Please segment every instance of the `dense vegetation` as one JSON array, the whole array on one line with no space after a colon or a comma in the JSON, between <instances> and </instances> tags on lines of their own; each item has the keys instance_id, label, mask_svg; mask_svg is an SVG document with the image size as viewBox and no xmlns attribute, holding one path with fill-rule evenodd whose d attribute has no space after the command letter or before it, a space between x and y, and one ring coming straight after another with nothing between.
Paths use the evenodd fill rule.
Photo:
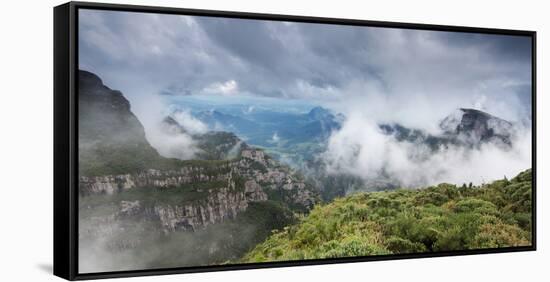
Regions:
<instances>
[{"instance_id":1,"label":"dense vegetation","mask_svg":"<svg viewBox=\"0 0 550 282\"><path fill-rule=\"evenodd\" d=\"M338 199L328 204L315 207L308 216L302 218L298 224L286 227L276 232L264 242L258 245L242 259L242 262L259 262L392 254L445 251L516 246L527 246L531 244L531 170L527 170L511 180L504 179L480 186L442 184L418 190L403 190L380 192L361 193Z\"/></svg>"}]
</instances>

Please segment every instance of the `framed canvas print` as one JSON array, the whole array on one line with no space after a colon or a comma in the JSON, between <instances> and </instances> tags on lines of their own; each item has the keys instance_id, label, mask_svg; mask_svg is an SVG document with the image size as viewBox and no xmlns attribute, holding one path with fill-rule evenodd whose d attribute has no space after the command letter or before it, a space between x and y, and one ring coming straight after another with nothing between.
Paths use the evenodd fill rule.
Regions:
<instances>
[{"instance_id":1,"label":"framed canvas print","mask_svg":"<svg viewBox=\"0 0 550 282\"><path fill-rule=\"evenodd\" d=\"M54 274L70 280L350 262L536 250L535 206L535 110L535 31L526 31L215 11L72 2L54 8L54 115Z\"/></svg>"}]
</instances>

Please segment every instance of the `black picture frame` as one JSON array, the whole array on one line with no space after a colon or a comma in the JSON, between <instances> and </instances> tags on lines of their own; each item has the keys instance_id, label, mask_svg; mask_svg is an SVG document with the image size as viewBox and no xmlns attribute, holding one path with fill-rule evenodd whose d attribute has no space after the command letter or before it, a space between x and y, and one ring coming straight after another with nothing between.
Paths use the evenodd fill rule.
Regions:
<instances>
[{"instance_id":1,"label":"black picture frame","mask_svg":"<svg viewBox=\"0 0 550 282\"><path fill-rule=\"evenodd\" d=\"M70 2L54 8L54 265L54 275L70 280L78 280L121 277L156 275L235 270L357 262L419 258L496 253L527 251L535 251L537 243L536 200L536 118L536 31L531 31L409 23L389 22L303 16L235 12L191 9L78 2ZM78 274L78 211L77 207L78 193L78 150L77 93L78 81L78 9L89 9L134 12L147 12L154 13L265 20L317 23L358 26L387 27L409 29L526 36L531 38L532 46L532 188L532 246L438 252L397 255L389 255L296 261L206 266L110 272Z\"/></svg>"}]
</instances>

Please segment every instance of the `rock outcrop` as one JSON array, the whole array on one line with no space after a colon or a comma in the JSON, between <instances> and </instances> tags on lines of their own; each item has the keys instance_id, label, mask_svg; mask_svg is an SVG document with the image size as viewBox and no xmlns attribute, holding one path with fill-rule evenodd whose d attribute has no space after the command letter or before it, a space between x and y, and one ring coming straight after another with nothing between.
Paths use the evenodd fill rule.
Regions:
<instances>
[{"instance_id":1,"label":"rock outcrop","mask_svg":"<svg viewBox=\"0 0 550 282\"><path fill-rule=\"evenodd\" d=\"M435 150L446 147L450 145L476 148L487 143L493 143L504 149L509 149L512 145L512 140L516 132L514 125L509 122L479 110L461 108L444 118L439 124L442 133L434 135L419 129L408 128L396 123L390 124L380 124L379 127L383 133L394 136L397 141L402 142L402 141L414 143L424 144Z\"/></svg>"},{"instance_id":2,"label":"rock outcrop","mask_svg":"<svg viewBox=\"0 0 550 282\"><path fill-rule=\"evenodd\" d=\"M305 183L303 179L288 167L279 165L276 161L268 157L263 151L249 147L242 150L240 158L220 163L214 165L207 162L203 165L195 164L184 166L176 170L162 170L150 169L137 173L131 173L115 175L91 176L80 176L79 187L79 192L81 196L100 194L110 195L135 188L154 189L168 189L200 183L212 183L219 186L207 193L214 193L218 190L235 187L248 193L258 194L252 198L256 200L268 200L267 196L264 191L276 193L280 191L287 191L284 201L293 205L297 205L307 209L313 206L318 200L313 188ZM220 188L219 183L224 183Z\"/></svg>"},{"instance_id":3,"label":"rock outcrop","mask_svg":"<svg viewBox=\"0 0 550 282\"><path fill-rule=\"evenodd\" d=\"M223 181L227 181L231 176L229 163L226 165L222 165L214 171L210 170L206 172L207 168L203 166L186 166L176 170L165 170L149 169L142 172L116 175L94 176L80 176L79 189L80 195L101 194L107 194L111 195L115 193L134 188L165 188L178 187L187 184L202 182Z\"/></svg>"},{"instance_id":4,"label":"rock outcrop","mask_svg":"<svg viewBox=\"0 0 550 282\"><path fill-rule=\"evenodd\" d=\"M169 206L161 205L155 206L151 212L159 218L164 232L168 232L180 230L194 230L207 227L208 225L222 222L228 219L234 219L238 213L246 210L249 203L254 202L267 201L267 196L260 188L248 191L236 191L234 187L218 189L214 192L209 193L207 198L201 201L184 205L175 205Z\"/></svg>"},{"instance_id":5,"label":"rock outcrop","mask_svg":"<svg viewBox=\"0 0 550 282\"><path fill-rule=\"evenodd\" d=\"M506 145L511 145L511 138L515 133L513 124L507 121L494 116L480 110L461 108L453 114L445 118L440 124L440 126L448 136L452 136L464 143L472 145L489 142L497 142Z\"/></svg>"}]
</instances>

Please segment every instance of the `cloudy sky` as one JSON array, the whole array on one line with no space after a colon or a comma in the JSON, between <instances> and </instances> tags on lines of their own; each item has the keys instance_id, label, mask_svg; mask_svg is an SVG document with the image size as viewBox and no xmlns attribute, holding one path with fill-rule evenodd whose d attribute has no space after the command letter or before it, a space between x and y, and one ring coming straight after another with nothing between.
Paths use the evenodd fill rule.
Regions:
<instances>
[{"instance_id":1,"label":"cloudy sky","mask_svg":"<svg viewBox=\"0 0 550 282\"><path fill-rule=\"evenodd\" d=\"M122 91L147 130L151 114L165 106L159 98L165 95L217 95L241 97L246 96L309 100L350 117L341 130L330 138L328 154L336 159L350 162L349 168L359 168L358 174L364 175L366 171L393 168L398 176L410 172L415 176L447 162L450 171L459 167L460 175L445 175L436 170L436 181L486 180L485 176L496 178L516 173L530 166L531 156L529 130L524 134L518 149L504 153L490 148L465 157L463 152L451 151L434 157L422 165L405 161L415 148L405 148L391 143L382 136L377 136L376 122L395 122L433 132L438 130L438 121L462 107L476 108L513 122L531 120L531 42L530 37L317 24L105 11L79 10L79 68L97 73L109 87ZM362 159L341 148L370 148Z\"/></svg>"},{"instance_id":2,"label":"cloudy sky","mask_svg":"<svg viewBox=\"0 0 550 282\"><path fill-rule=\"evenodd\" d=\"M97 73L110 85L123 91L128 97L144 91L182 95L198 94L253 95L290 98L295 97L319 100L329 103L372 95L394 98L399 101L416 100L419 104L446 103L444 111L461 106L487 107L509 119L517 118L523 104L529 104L531 76L531 45L529 37L425 31L333 25L154 14L88 10L81 10L79 18L79 67Z\"/></svg>"}]
</instances>

